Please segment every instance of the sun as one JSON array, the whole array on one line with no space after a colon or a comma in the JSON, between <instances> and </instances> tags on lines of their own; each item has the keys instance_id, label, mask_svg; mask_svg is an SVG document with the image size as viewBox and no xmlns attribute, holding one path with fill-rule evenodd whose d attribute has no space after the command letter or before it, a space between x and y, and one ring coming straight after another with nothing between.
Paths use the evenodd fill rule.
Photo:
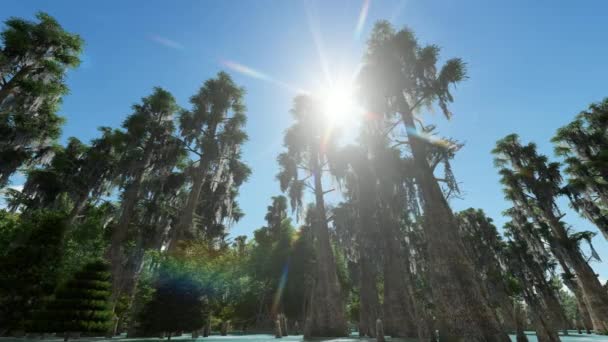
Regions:
<instances>
[{"instance_id":1,"label":"sun","mask_svg":"<svg viewBox=\"0 0 608 342\"><path fill-rule=\"evenodd\" d=\"M353 88L352 84L344 82L339 82L323 88L320 92L320 96L322 106L323 114L332 125L343 126L354 120L357 112L357 107L355 101Z\"/></svg>"}]
</instances>

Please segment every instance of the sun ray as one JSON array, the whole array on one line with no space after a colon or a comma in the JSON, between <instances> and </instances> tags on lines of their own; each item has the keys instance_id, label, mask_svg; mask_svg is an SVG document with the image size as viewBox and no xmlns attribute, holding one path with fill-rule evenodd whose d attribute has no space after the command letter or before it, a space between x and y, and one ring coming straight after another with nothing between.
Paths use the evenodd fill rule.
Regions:
<instances>
[{"instance_id":1,"label":"sun ray","mask_svg":"<svg viewBox=\"0 0 608 342\"><path fill-rule=\"evenodd\" d=\"M279 80L274 78L267 74L242 64L233 61L227 60L222 60L221 64L230 69L234 71L253 78L262 80L277 85L294 93L301 94L306 94L309 92L304 89Z\"/></svg>"},{"instance_id":2,"label":"sun ray","mask_svg":"<svg viewBox=\"0 0 608 342\"><path fill-rule=\"evenodd\" d=\"M371 0L364 0L360 11L355 31L354 36L354 37L357 41L360 37L366 22L368 15Z\"/></svg>"},{"instance_id":3,"label":"sun ray","mask_svg":"<svg viewBox=\"0 0 608 342\"><path fill-rule=\"evenodd\" d=\"M320 28L319 20L316 11L311 2L307 1L305 3L309 29L311 33L316 50L319 57L319 60L322 71L325 78L325 82L330 83L332 82L330 70L327 58L326 58L323 41Z\"/></svg>"}]
</instances>

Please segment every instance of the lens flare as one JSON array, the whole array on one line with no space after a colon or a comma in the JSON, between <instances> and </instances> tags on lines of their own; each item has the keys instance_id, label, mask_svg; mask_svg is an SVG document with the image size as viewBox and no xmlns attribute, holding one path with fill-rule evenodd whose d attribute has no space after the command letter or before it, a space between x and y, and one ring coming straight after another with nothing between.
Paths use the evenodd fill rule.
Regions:
<instances>
[{"instance_id":1,"label":"lens flare","mask_svg":"<svg viewBox=\"0 0 608 342\"><path fill-rule=\"evenodd\" d=\"M276 315L278 312L279 307L282 296L283 293L285 288L288 277L289 269L289 258L284 266L282 273L278 283L277 290L274 297L272 307L272 313Z\"/></svg>"},{"instance_id":2,"label":"lens flare","mask_svg":"<svg viewBox=\"0 0 608 342\"><path fill-rule=\"evenodd\" d=\"M369 10L370 4L370 0L364 0L362 6L358 19L357 24L355 31L355 39L359 39L365 25Z\"/></svg>"}]
</instances>

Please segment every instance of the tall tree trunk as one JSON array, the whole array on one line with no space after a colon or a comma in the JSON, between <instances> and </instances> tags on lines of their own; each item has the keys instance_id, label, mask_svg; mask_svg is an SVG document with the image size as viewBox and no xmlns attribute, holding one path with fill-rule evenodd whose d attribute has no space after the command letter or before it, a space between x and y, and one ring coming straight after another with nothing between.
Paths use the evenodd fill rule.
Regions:
<instances>
[{"instance_id":1,"label":"tall tree trunk","mask_svg":"<svg viewBox=\"0 0 608 342\"><path fill-rule=\"evenodd\" d=\"M182 213L179 221L176 227L173 231L174 235L169 242L168 251L172 252L176 250L178 243L191 228L193 224L194 215L198 205L204 181L212 161L217 155L217 151L213 150L213 148L206 148L213 145L215 141L218 125L217 121L209 126L203 138L203 145L206 147L204 153L200 158L199 165L196 169L193 178L193 184L185 207Z\"/></svg>"},{"instance_id":2,"label":"tall tree trunk","mask_svg":"<svg viewBox=\"0 0 608 342\"><path fill-rule=\"evenodd\" d=\"M525 334L525 319L524 312L522 312L522 308L520 303L515 302L511 305L513 308L513 314L515 326L516 336L516 342L528 342L528 338Z\"/></svg>"},{"instance_id":3,"label":"tall tree trunk","mask_svg":"<svg viewBox=\"0 0 608 342\"><path fill-rule=\"evenodd\" d=\"M566 283L565 281L566 285L575 296L575 299L577 304L577 308L580 316L580 320L584 328L589 335L593 329L593 324L583 295L579 285L576 281L570 281Z\"/></svg>"},{"instance_id":4,"label":"tall tree trunk","mask_svg":"<svg viewBox=\"0 0 608 342\"><path fill-rule=\"evenodd\" d=\"M375 192L375 182L366 162L363 164L358 173L358 190L356 203L358 203L357 218L358 229L357 236L358 240L360 273L359 278L360 301L359 326L359 336L376 337L376 320L379 318L380 308L377 285L378 275L374 256L377 255L377 250L373 247L378 244L378 223L376 219L375 210L377 208L373 195Z\"/></svg>"},{"instance_id":5,"label":"tall tree trunk","mask_svg":"<svg viewBox=\"0 0 608 342\"><path fill-rule=\"evenodd\" d=\"M67 218L67 222L68 226L69 227L74 224L78 216L86 206L89 195L89 191L86 191L81 193L78 198L69 214Z\"/></svg>"},{"instance_id":6,"label":"tall tree trunk","mask_svg":"<svg viewBox=\"0 0 608 342\"><path fill-rule=\"evenodd\" d=\"M375 324L377 318L378 320L379 308L378 292L377 283L377 273L375 267L370 259L370 255L366 253L360 256L360 274L359 279L360 299L359 332L360 336L376 337Z\"/></svg>"},{"instance_id":7,"label":"tall tree trunk","mask_svg":"<svg viewBox=\"0 0 608 342\"><path fill-rule=\"evenodd\" d=\"M540 342L560 342L559 335L549 320L545 317L546 309L538 300L532 290L532 286L529 286L523 289L526 301L531 308L532 323L536 333L537 340Z\"/></svg>"},{"instance_id":8,"label":"tall tree trunk","mask_svg":"<svg viewBox=\"0 0 608 342\"><path fill-rule=\"evenodd\" d=\"M415 308L411 298L413 289L411 285L412 276L409 267L409 257L402 248L401 243L401 234L395 221L387 217L387 213L383 211L382 216L381 225L383 229L383 238L385 247L384 260L384 292L383 309L384 313L383 326L385 334L396 337L413 337L417 336L417 331L414 325L415 317Z\"/></svg>"},{"instance_id":9,"label":"tall tree trunk","mask_svg":"<svg viewBox=\"0 0 608 342\"><path fill-rule=\"evenodd\" d=\"M555 255L557 259L562 258L565 264L569 266L576 276L595 331L598 333L608 333L608 293L603 287L595 273L583 256L578 246L570 240L564 227L559 218L556 216L551 207L545 207L542 211L544 220L552 230L555 240L552 246Z\"/></svg>"},{"instance_id":10,"label":"tall tree trunk","mask_svg":"<svg viewBox=\"0 0 608 342\"><path fill-rule=\"evenodd\" d=\"M602 286L595 273L584 258L582 256L578 248L575 250L568 250L569 258L569 263L577 277L586 306L593 325L594 330L598 333L608 333L608 294Z\"/></svg>"},{"instance_id":11,"label":"tall tree trunk","mask_svg":"<svg viewBox=\"0 0 608 342\"><path fill-rule=\"evenodd\" d=\"M322 183L322 174L318 151L313 157L314 185L316 205L316 219L313 225L315 242L316 262L316 272L306 319L305 338L316 337L340 337L347 336L348 331L341 289L337 275L337 270L329 235L329 229L326 216Z\"/></svg>"},{"instance_id":12,"label":"tall tree trunk","mask_svg":"<svg viewBox=\"0 0 608 342\"><path fill-rule=\"evenodd\" d=\"M117 224L113 227L110 247L108 251L109 257L111 263L112 285L112 294L111 298L112 308L114 310L118 300L122 294L123 288L127 280L125 277L125 269L124 264L127 260L124 250L124 245L128 236L129 226L133 217L136 206L140 196L141 188L143 182L145 170L149 165L152 159L153 151L153 145L149 143L144 151L144 157L136 169L137 170L132 181L126 188L123 194L122 207L121 214Z\"/></svg>"},{"instance_id":13,"label":"tall tree trunk","mask_svg":"<svg viewBox=\"0 0 608 342\"><path fill-rule=\"evenodd\" d=\"M206 158L201 160L199 165L194 171L192 188L189 194L186 205L183 210L178 223L171 231L172 235L169 241L168 250L169 252L173 252L177 249L178 243L191 228L193 223L195 212L197 208L204 181L209 164L209 162Z\"/></svg>"},{"instance_id":14,"label":"tall tree trunk","mask_svg":"<svg viewBox=\"0 0 608 342\"><path fill-rule=\"evenodd\" d=\"M460 238L453 214L440 188L426 159L425 144L417 134L413 116L406 103L401 115L405 125L416 169L416 180L421 192L424 205L424 223L425 235L428 243L429 279L435 305L435 313L442 340L493 341L510 341L509 337L502 329L494 314L483 295L481 285L477 282L472 266L464 254L464 247Z\"/></svg>"}]
</instances>

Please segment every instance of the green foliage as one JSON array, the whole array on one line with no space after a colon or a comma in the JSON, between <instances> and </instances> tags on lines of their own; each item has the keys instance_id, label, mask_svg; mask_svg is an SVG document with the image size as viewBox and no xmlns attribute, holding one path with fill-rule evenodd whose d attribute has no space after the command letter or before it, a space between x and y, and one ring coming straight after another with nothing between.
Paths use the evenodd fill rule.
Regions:
<instances>
[{"instance_id":1,"label":"green foliage","mask_svg":"<svg viewBox=\"0 0 608 342\"><path fill-rule=\"evenodd\" d=\"M65 81L66 70L78 66L83 42L79 36L66 32L56 20L47 14L42 12L37 14L38 23L18 18L11 18L5 22L6 28L1 32L0 57L0 189L6 185L10 176L22 165L33 165L47 157L53 142L59 135L63 119L56 114L62 97L68 91Z\"/></svg>"},{"instance_id":2,"label":"green foliage","mask_svg":"<svg viewBox=\"0 0 608 342\"><path fill-rule=\"evenodd\" d=\"M144 331L151 333L189 331L201 328L204 323L204 310L207 309L203 298L204 294L203 286L189 273L174 267L162 265L154 282L154 293L151 300L146 304L141 314L141 325Z\"/></svg>"},{"instance_id":3,"label":"green foliage","mask_svg":"<svg viewBox=\"0 0 608 342\"><path fill-rule=\"evenodd\" d=\"M564 311L569 321L575 324L582 318L578 309L576 297L570 292L560 288L558 291L559 299L564 309Z\"/></svg>"},{"instance_id":4,"label":"green foliage","mask_svg":"<svg viewBox=\"0 0 608 342\"><path fill-rule=\"evenodd\" d=\"M44 297L52 293L58 282L58 271L61 265L63 254L63 238L66 231L65 216L60 213L45 211L36 211L26 217L22 217L16 229L16 235L9 247L0 260L0 302L2 325L14 329L21 327L24 321Z\"/></svg>"},{"instance_id":5,"label":"green foliage","mask_svg":"<svg viewBox=\"0 0 608 342\"><path fill-rule=\"evenodd\" d=\"M45 309L35 315L32 325L33 331L46 332L92 332L99 333L108 331L111 325L113 314L110 308L109 301L111 290L110 275L108 266L104 261L98 260L87 264L64 285L59 288L54 297L47 305Z\"/></svg>"},{"instance_id":6,"label":"green foliage","mask_svg":"<svg viewBox=\"0 0 608 342\"><path fill-rule=\"evenodd\" d=\"M86 210L86 216L79 222L73 225L64 238L63 253L63 257L59 276L61 280L66 280L73 274L84 267L88 263L92 262L103 257L103 255L107 248L108 242L106 227L107 219L112 215L115 208L111 204L107 203L99 206L92 206Z\"/></svg>"},{"instance_id":7,"label":"green foliage","mask_svg":"<svg viewBox=\"0 0 608 342\"><path fill-rule=\"evenodd\" d=\"M19 224L19 215L11 213L3 209L0 212L0 258L4 258L11 248L12 243L16 240L20 231L21 226Z\"/></svg>"},{"instance_id":8,"label":"green foliage","mask_svg":"<svg viewBox=\"0 0 608 342\"><path fill-rule=\"evenodd\" d=\"M608 119L608 98L600 102L591 104L587 110L582 112L569 124L559 129L552 140L555 145L555 152L564 158L566 166L564 172L569 176L564 191L569 197L573 208L596 225L608 239Z\"/></svg>"}]
</instances>

